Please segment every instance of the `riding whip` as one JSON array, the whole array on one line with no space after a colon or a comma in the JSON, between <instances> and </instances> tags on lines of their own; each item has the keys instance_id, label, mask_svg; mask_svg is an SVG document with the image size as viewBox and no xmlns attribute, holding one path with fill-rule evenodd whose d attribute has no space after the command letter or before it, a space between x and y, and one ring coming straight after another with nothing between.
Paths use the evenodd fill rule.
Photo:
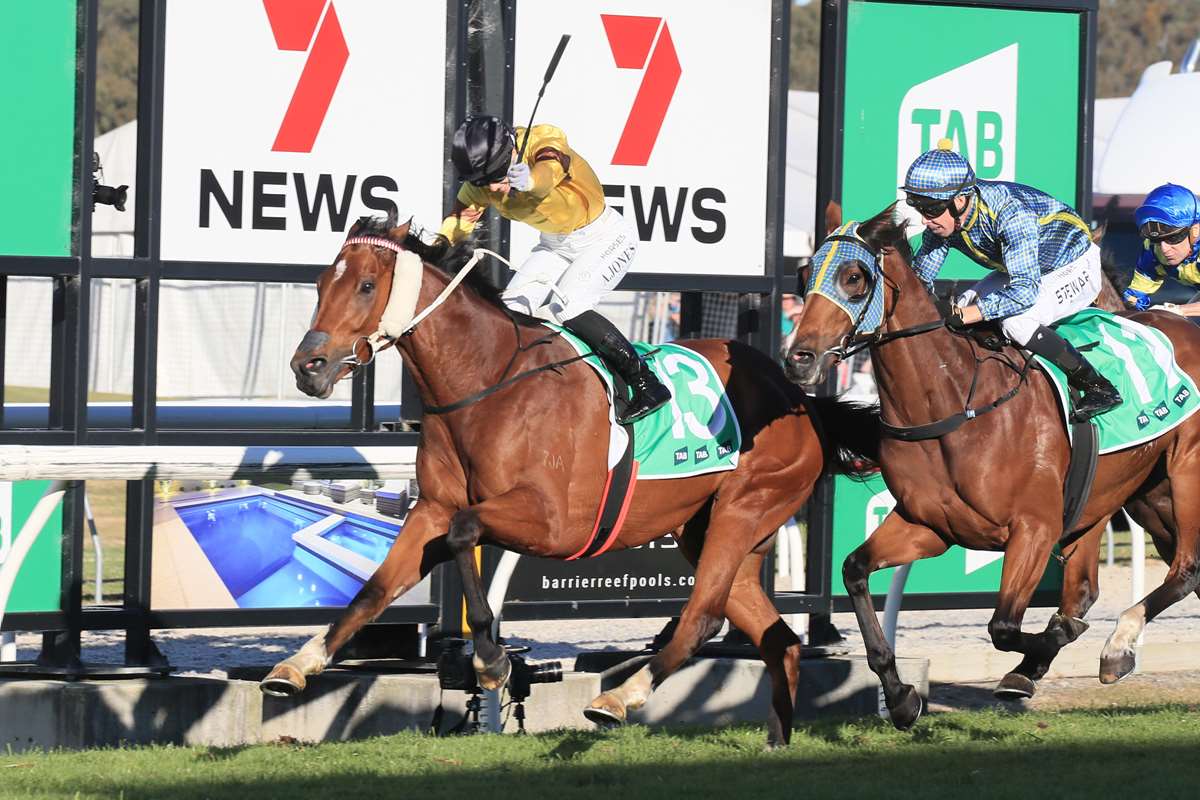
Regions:
<instances>
[{"instance_id":1,"label":"riding whip","mask_svg":"<svg viewBox=\"0 0 1200 800\"><path fill-rule=\"evenodd\" d=\"M526 129L525 135L518 153L517 162L522 160L528 140L529 134L538 105L549 82L552 78L567 44L571 38L569 34L563 34L546 70L531 116L529 124Z\"/></svg>"}]
</instances>

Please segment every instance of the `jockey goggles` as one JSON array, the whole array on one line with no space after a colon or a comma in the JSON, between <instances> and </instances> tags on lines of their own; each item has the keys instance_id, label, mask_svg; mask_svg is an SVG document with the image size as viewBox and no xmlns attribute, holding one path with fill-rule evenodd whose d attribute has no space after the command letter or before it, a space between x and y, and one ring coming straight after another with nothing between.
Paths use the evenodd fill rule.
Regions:
<instances>
[{"instance_id":1,"label":"jockey goggles","mask_svg":"<svg viewBox=\"0 0 1200 800\"><path fill-rule=\"evenodd\" d=\"M934 219L940 216L947 211L952 201L926 197L921 195L911 194L906 195L906 204L916 210L924 219Z\"/></svg>"},{"instance_id":2,"label":"jockey goggles","mask_svg":"<svg viewBox=\"0 0 1200 800\"><path fill-rule=\"evenodd\" d=\"M1176 228L1155 220L1151 220L1143 224L1139 229L1139 235L1153 243L1163 243L1173 245L1183 242L1188 236L1190 232L1189 227Z\"/></svg>"}]
</instances>

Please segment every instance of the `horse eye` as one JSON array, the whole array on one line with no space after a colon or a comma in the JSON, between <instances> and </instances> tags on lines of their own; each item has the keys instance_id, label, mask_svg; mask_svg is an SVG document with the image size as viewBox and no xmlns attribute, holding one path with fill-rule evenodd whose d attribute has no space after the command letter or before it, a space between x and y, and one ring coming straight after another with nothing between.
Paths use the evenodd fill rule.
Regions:
<instances>
[{"instance_id":1,"label":"horse eye","mask_svg":"<svg viewBox=\"0 0 1200 800\"><path fill-rule=\"evenodd\" d=\"M375 288L374 282L368 281L364 281L360 287L360 291L365 294L373 292Z\"/></svg>"}]
</instances>

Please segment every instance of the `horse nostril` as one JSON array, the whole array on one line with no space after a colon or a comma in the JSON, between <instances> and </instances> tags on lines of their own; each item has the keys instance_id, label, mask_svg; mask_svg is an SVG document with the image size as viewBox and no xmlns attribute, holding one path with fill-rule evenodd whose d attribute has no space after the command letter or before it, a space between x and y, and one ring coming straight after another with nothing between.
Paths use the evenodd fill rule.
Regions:
<instances>
[{"instance_id":1,"label":"horse nostril","mask_svg":"<svg viewBox=\"0 0 1200 800\"><path fill-rule=\"evenodd\" d=\"M304 363L303 370L310 375L315 375L327 364L326 359L320 357L316 357Z\"/></svg>"},{"instance_id":2,"label":"horse nostril","mask_svg":"<svg viewBox=\"0 0 1200 800\"><path fill-rule=\"evenodd\" d=\"M798 365L803 366L811 365L815 359L815 355L813 352L805 350L795 350L791 355L791 360Z\"/></svg>"}]
</instances>

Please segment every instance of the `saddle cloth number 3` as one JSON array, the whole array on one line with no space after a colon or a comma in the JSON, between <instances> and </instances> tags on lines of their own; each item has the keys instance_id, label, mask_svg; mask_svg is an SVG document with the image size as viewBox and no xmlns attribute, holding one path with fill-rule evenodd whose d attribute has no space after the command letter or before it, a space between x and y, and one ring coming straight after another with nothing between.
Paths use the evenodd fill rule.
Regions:
<instances>
[{"instance_id":1,"label":"saddle cloth number 3","mask_svg":"<svg viewBox=\"0 0 1200 800\"><path fill-rule=\"evenodd\" d=\"M712 440L725 426L725 408L707 380L708 374L704 364L679 353L670 353L660 360L663 368L669 376L674 376L684 369L692 376L686 385L693 395L704 398L711 405L710 420L708 424L702 423L691 410L683 411L672 391L670 406L674 421L672 427L672 437L680 440L685 438L685 425L692 435L702 440ZM671 386L670 380L664 380L665 385Z\"/></svg>"}]
</instances>

